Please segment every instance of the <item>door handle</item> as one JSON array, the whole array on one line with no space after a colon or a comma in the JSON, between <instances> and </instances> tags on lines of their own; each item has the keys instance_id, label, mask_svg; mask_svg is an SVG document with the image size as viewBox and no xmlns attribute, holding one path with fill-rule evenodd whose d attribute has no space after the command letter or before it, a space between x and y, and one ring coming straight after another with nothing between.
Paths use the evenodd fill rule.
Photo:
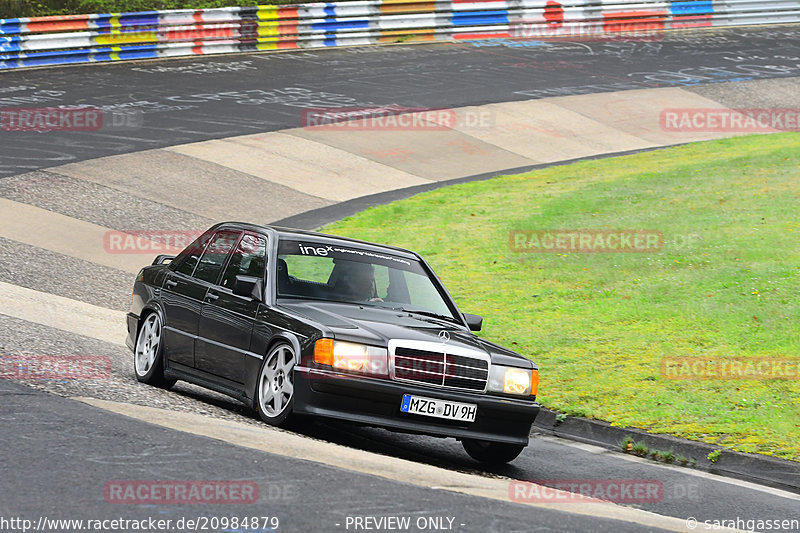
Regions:
<instances>
[{"instance_id":1,"label":"door handle","mask_svg":"<svg viewBox=\"0 0 800 533\"><path fill-rule=\"evenodd\" d=\"M166 286L171 288L177 286L178 283L175 281L171 280L167 280L165 283Z\"/></svg>"},{"instance_id":2,"label":"door handle","mask_svg":"<svg viewBox=\"0 0 800 533\"><path fill-rule=\"evenodd\" d=\"M213 293L209 293L206 295L206 299L209 301L216 301L219 297L219 295Z\"/></svg>"}]
</instances>

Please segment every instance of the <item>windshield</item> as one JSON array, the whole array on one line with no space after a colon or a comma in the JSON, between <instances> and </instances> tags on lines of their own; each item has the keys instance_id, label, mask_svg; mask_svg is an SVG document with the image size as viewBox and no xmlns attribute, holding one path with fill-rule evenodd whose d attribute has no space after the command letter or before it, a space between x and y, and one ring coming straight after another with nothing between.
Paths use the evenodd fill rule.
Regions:
<instances>
[{"instance_id":1,"label":"windshield","mask_svg":"<svg viewBox=\"0 0 800 533\"><path fill-rule=\"evenodd\" d=\"M309 241L280 240L278 251L277 278L277 297L282 298L300 298L368 305L439 315L450 320L455 320L453 313L435 284L419 261L381 252L375 252L347 244L332 245Z\"/></svg>"}]
</instances>

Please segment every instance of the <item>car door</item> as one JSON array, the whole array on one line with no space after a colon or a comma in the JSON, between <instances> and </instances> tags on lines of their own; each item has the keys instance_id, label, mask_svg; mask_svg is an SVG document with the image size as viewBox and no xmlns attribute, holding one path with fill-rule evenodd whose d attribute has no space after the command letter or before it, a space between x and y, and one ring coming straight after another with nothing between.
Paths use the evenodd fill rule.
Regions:
<instances>
[{"instance_id":1,"label":"car door","mask_svg":"<svg viewBox=\"0 0 800 533\"><path fill-rule=\"evenodd\" d=\"M234 294L232 289L237 275L253 277L265 281L267 238L262 235L245 232L230 259L217 286L210 288L203 303L200 321L200 333L196 347L196 363L198 369L213 375L224 385L241 391L244 381L245 358L254 356L249 354L251 339L255 321L261 303L259 299Z\"/></svg>"},{"instance_id":2,"label":"car door","mask_svg":"<svg viewBox=\"0 0 800 533\"><path fill-rule=\"evenodd\" d=\"M199 325L203 302L209 289L216 280L229 253L242 232L223 230L203 237L194 243L192 248L166 277L162 289L162 302L165 313L165 347L169 366L175 364L191 368L195 367L196 340L199 334Z\"/></svg>"}]
</instances>

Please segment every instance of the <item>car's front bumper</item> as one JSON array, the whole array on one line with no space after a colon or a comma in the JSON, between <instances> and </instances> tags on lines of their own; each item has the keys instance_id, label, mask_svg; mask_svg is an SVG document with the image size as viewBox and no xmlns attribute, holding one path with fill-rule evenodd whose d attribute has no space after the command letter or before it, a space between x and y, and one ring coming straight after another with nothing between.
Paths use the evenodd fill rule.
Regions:
<instances>
[{"instance_id":1,"label":"car's front bumper","mask_svg":"<svg viewBox=\"0 0 800 533\"><path fill-rule=\"evenodd\" d=\"M529 399L516 399L469 392L434 388L396 381L348 375L297 367L295 374L295 413L323 416L402 431L443 437L466 438L523 445L527 445L531 426L540 409L537 403ZM454 421L399 412L403 394L409 394L477 405L476 420L470 423Z\"/></svg>"}]
</instances>

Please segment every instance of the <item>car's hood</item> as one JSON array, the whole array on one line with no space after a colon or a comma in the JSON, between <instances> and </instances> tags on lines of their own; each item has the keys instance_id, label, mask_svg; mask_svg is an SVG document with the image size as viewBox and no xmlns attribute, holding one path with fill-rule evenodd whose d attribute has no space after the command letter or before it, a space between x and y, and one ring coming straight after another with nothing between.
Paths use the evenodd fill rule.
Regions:
<instances>
[{"instance_id":1,"label":"car's hood","mask_svg":"<svg viewBox=\"0 0 800 533\"><path fill-rule=\"evenodd\" d=\"M402 311L389 309L376 306L323 302L305 300L291 303L281 302L280 306L294 313L302 315L328 328L336 339L379 346L387 346L390 339L398 339L441 343L440 333L446 330L449 338L445 344L482 351L490 355L494 362L502 363L519 364L519 359L529 361L516 353L477 337L464 327L453 322Z\"/></svg>"}]
</instances>

